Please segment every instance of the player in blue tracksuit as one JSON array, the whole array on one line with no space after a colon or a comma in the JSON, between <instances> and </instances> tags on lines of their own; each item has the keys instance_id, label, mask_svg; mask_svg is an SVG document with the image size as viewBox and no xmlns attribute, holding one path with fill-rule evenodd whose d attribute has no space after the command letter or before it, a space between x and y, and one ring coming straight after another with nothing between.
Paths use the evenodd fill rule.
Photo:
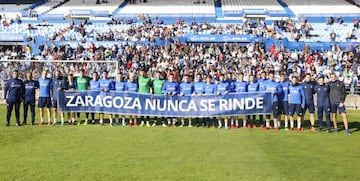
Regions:
<instances>
[{"instance_id":1,"label":"player in blue tracksuit","mask_svg":"<svg viewBox=\"0 0 360 181\"><path fill-rule=\"evenodd\" d=\"M89 94L91 94L93 96L97 96L97 93L92 91L99 91L100 89L100 85L99 76L97 72L93 72L95 73L92 73L92 80L89 81L89 86L90 90ZM91 114L92 124L95 124L95 113L92 112Z\"/></svg>"},{"instance_id":2,"label":"player in blue tracksuit","mask_svg":"<svg viewBox=\"0 0 360 181\"><path fill-rule=\"evenodd\" d=\"M200 96L204 95L205 91L205 82L202 81L202 77L201 74L197 74L195 78L195 80L193 84L194 85L194 89L193 96ZM197 127L201 126L201 125L203 121L201 118L196 118L195 121L195 123Z\"/></svg>"},{"instance_id":3,"label":"player in blue tracksuit","mask_svg":"<svg viewBox=\"0 0 360 181\"><path fill-rule=\"evenodd\" d=\"M282 92L280 95L279 102L280 100L280 114L282 114L284 115L285 129L286 130L288 130L288 121L289 107L288 100L289 90L290 82L286 79L286 75L285 73L281 73L280 76L280 82L279 82L282 88ZM281 118L279 115L279 120L278 125L280 129L280 122Z\"/></svg>"},{"instance_id":4,"label":"player in blue tracksuit","mask_svg":"<svg viewBox=\"0 0 360 181\"><path fill-rule=\"evenodd\" d=\"M204 94L205 90L205 84L206 83L202 82L202 78L200 74L198 74L197 73L196 78L193 84L194 86L194 93L192 94L199 96Z\"/></svg>"},{"instance_id":5,"label":"player in blue tracksuit","mask_svg":"<svg viewBox=\"0 0 360 181\"><path fill-rule=\"evenodd\" d=\"M246 81L244 81L244 75L241 71L238 75L238 79L237 80L234 84L235 88L235 92L238 93L246 93L248 90L248 85ZM235 116L231 121L231 127L232 129L240 127L239 126L238 116ZM247 122L247 115L243 115L243 127L246 128ZM235 125L234 122L234 118L235 120ZM250 124L249 125L250 127Z\"/></svg>"},{"instance_id":6,"label":"player in blue tracksuit","mask_svg":"<svg viewBox=\"0 0 360 181\"><path fill-rule=\"evenodd\" d=\"M305 95L304 90L302 85L298 84L296 76L292 76L291 80L292 82L290 86L289 87L289 106L290 126L290 130L293 130L294 128L294 116L293 118L295 111L297 114L297 123L298 131L303 131L301 124L303 112L302 111L305 106Z\"/></svg>"},{"instance_id":7,"label":"player in blue tracksuit","mask_svg":"<svg viewBox=\"0 0 360 181\"><path fill-rule=\"evenodd\" d=\"M213 84L212 76L211 75L207 75L206 78L206 84L204 86L204 94L207 95L216 95L217 91L217 86L214 82ZM207 119L206 117L205 126L208 127L215 126L215 121L213 117L208 117Z\"/></svg>"},{"instance_id":8,"label":"player in blue tracksuit","mask_svg":"<svg viewBox=\"0 0 360 181\"><path fill-rule=\"evenodd\" d=\"M51 104L51 85L52 79L48 78L47 79L48 71L49 70L46 70L42 72L41 78L38 79L39 85L39 96L38 105L40 112L40 121L39 125L43 125L44 123L43 116L44 118L44 109L46 109L47 113L48 121L48 125L51 125L51 116L50 112Z\"/></svg>"},{"instance_id":9,"label":"player in blue tracksuit","mask_svg":"<svg viewBox=\"0 0 360 181\"><path fill-rule=\"evenodd\" d=\"M126 83L123 79L123 75L120 71L116 76L115 85L115 90L119 92L123 92L125 91L125 87ZM116 114L115 117L115 124L118 125L119 123L119 114ZM122 120L122 126L126 126L125 117L124 115L121 116Z\"/></svg>"},{"instance_id":10,"label":"player in blue tracksuit","mask_svg":"<svg viewBox=\"0 0 360 181\"><path fill-rule=\"evenodd\" d=\"M163 86L162 91L165 97L166 96L174 96L178 94L179 94L179 84L175 81L174 76L173 74L169 74L168 79L169 80L165 82ZM174 126L176 126L177 119L175 118L171 118L167 118L168 125L166 126L171 126L171 119L172 119L173 123L172 124Z\"/></svg>"},{"instance_id":11,"label":"player in blue tracksuit","mask_svg":"<svg viewBox=\"0 0 360 181\"><path fill-rule=\"evenodd\" d=\"M266 90L266 85L268 81L266 77L267 77L267 75L265 71L262 71L260 77L261 78L256 81L259 83L259 92L265 92ZM264 117L263 115L259 115L260 123L260 127L263 128L264 126Z\"/></svg>"},{"instance_id":12,"label":"player in blue tracksuit","mask_svg":"<svg viewBox=\"0 0 360 181\"><path fill-rule=\"evenodd\" d=\"M280 96L282 92L282 89L279 83L275 81L273 72L270 72L269 75L269 80L267 81L266 88L266 92L271 92L272 94L272 108L273 116L274 128L275 130L279 130L278 122L278 118L280 114L280 108L279 110L280 102ZM270 115L267 115L266 118L266 127L267 129L271 128L270 123Z\"/></svg>"},{"instance_id":13,"label":"player in blue tracksuit","mask_svg":"<svg viewBox=\"0 0 360 181\"><path fill-rule=\"evenodd\" d=\"M189 75L184 75L183 80L183 81L180 85L180 96L189 96L193 95L194 91L194 84L191 82L190 81ZM183 122L185 121L184 118L181 118L181 127L184 126L185 123ZM191 127L193 126L191 124L192 120L190 117L189 120L188 126Z\"/></svg>"},{"instance_id":14,"label":"player in blue tracksuit","mask_svg":"<svg viewBox=\"0 0 360 181\"><path fill-rule=\"evenodd\" d=\"M60 71L58 70L56 71L55 72L55 76L51 83L52 100L53 116L53 125L56 125L56 121L58 109L58 95L59 91L63 91L65 87L65 81L62 76ZM61 121L63 122L64 117L64 113L62 112L60 113L61 117Z\"/></svg>"},{"instance_id":15,"label":"player in blue tracksuit","mask_svg":"<svg viewBox=\"0 0 360 181\"><path fill-rule=\"evenodd\" d=\"M107 91L108 92L115 89L113 80L108 77L108 73L107 71L103 71L102 75L102 79L99 80L100 85L99 86L100 91L102 92L99 94L104 96L107 95ZM104 115L105 114L101 113L99 115L100 120L99 121L100 125L102 125L104 124L103 119L104 119ZM109 114L109 117L110 127L113 127L113 123L112 114Z\"/></svg>"},{"instance_id":16,"label":"player in blue tracksuit","mask_svg":"<svg viewBox=\"0 0 360 181\"><path fill-rule=\"evenodd\" d=\"M19 74L18 70L14 70L12 74L12 79L10 79L6 82L4 92L4 99L6 100L7 106L6 126L9 126L10 124L11 112L12 114L13 107L15 107L16 126L20 126L20 105L23 97L24 91L24 85L22 81L18 78Z\"/></svg>"},{"instance_id":17,"label":"player in blue tracksuit","mask_svg":"<svg viewBox=\"0 0 360 181\"><path fill-rule=\"evenodd\" d=\"M125 92L136 93L138 93L138 83L136 82L136 78L134 74L130 74L128 78L128 80L125 85ZM135 115L131 115L129 121L129 126L138 126L137 121L137 116Z\"/></svg>"},{"instance_id":18,"label":"player in blue tracksuit","mask_svg":"<svg viewBox=\"0 0 360 181\"><path fill-rule=\"evenodd\" d=\"M249 78L248 88L248 92L258 92L259 90L259 84L260 83L256 82L255 77L254 75L250 75ZM253 129L254 128L258 127L256 125L256 115L254 115L250 116L252 115L248 116L250 121L249 120L249 124L252 124Z\"/></svg>"},{"instance_id":19,"label":"player in blue tracksuit","mask_svg":"<svg viewBox=\"0 0 360 181\"><path fill-rule=\"evenodd\" d=\"M319 83L315 85L314 90L317 96L317 103L318 115L319 127L319 131L322 131L323 125L323 113L325 113L326 120L327 126L327 131L330 132L330 128L331 124L330 119L330 98L329 96L330 90L329 86L324 83L324 78L320 76L317 80L318 82Z\"/></svg>"},{"instance_id":20,"label":"player in blue tracksuit","mask_svg":"<svg viewBox=\"0 0 360 181\"><path fill-rule=\"evenodd\" d=\"M304 89L305 97L305 106L303 112L303 118L301 119L304 119L304 114L305 114L307 110L309 110L310 120L311 125L311 129L312 131L316 131L315 126L315 118L314 114L315 110L313 94L315 93L314 90L315 82L311 81L311 74L309 73L308 72L305 76L305 80L302 85L303 85Z\"/></svg>"},{"instance_id":21,"label":"player in blue tracksuit","mask_svg":"<svg viewBox=\"0 0 360 181\"><path fill-rule=\"evenodd\" d=\"M30 106L31 116L31 125L34 125L35 119L35 97L36 89L40 88L39 87L39 82L32 79L32 74L31 72L27 72L26 75L26 79L24 82L25 89L24 100L24 104L23 102L24 108L24 115L23 125L26 125L27 123L27 117L28 109Z\"/></svg>"},{"instance_id":22,"label":"player in blue tracksuit","mask_svg":"<svg viewBox=\"0 0 360 181\"><path fill-rule=\"evenodd\" d=\"M224 75L220 75L219 80L219 84L218 82L216 90L216 95L225 95L229 93L230 91L230 84L229 82L231 81L225 80L225 79ZM224 125L225 129L228 129L228 117L225 116L224 119ZM218 128L221 128L222 126L222 117L220 117L222 116L218 117Z\"/></svg>"},{"instance_id":23,"label":"player in blue tracksuit","mask_svg":"<svg viewBox=\"0 0 360 181\"><path fill-rule=\"evenodd\" d=\"M236 80L233 79L233 74L231 72L227 72L226 80L229 84L229 92L235 92L235 86Z\"/></svg>"}]
</instances>

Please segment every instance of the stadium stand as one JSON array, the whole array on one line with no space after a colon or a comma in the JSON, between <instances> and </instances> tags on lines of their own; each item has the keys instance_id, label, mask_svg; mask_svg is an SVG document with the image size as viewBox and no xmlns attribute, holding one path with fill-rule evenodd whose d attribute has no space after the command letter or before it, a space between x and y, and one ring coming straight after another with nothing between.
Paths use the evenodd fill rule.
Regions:
<instances>
[{"instance_id":1,"label":"stadium stand","mask_svg":"<svg viewBox=\"0 0 360 181\"><path fill-rule=\"evenodd\" d=\"M175 1L161 0L149 0L147 3L130 4L126 6L114 16L116 17L125 16L136 17L140 14L144 14L152 16L165 17L215 17L214 4L214 0L203 0L199 3L194 3L194 0L179 0Z\"/></svg>"},{"instance_id":2,"label":"stadium stand","mask_svg":"<svg viewBox=\"0 0 360 181\"><path fill-rule=\"evenodd\" d=\"M257 15L257 16L261 15L265 16L269 14L271 16L283 17L288 15L284 8L279 4L277 0L260 0L256 1L250 0L240 0L242 1L234 0L223 0L222 3L222 7L224 14L224 16L242 16Z\"/></svg>"},{"instance_id":3,"label":"stadium stand","mask_svg":"<svg viewBox=\"0 0 360 181\"><path fill-rule=\"evenodd\" d=\"M120 2L116 0L109 0L105 2L107 3L97 3L97 0L91 0L81 1L69 0L71 1L67 1L62 5L58 7L54 8L48 12L46 13L50 15L64 15L84 16L96 16L96 14L99 14L108 16L114 12L119 6L121 2Z\"/></svg>"},{"instance_id":4,"label":"stadium stand","mask_svg":"<svg viewBox=\"0 0 360 181\"><path fill-rule=\"evenodd\" d=\"M336 16L337 14L342 15L351 15L358 14L360 13L360 9L357 7L343 0L326 0L328 1L320 0L300 0L302 1L294 0L283 0L294 13L298 16L305 15L303 16L310 15Z\"/></svg>"}]
</instances>

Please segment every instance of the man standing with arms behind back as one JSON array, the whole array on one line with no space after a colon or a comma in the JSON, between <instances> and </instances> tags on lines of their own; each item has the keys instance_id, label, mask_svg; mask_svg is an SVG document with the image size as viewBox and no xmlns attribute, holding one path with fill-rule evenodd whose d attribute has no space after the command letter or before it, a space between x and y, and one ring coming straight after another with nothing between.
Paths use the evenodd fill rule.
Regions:
<instances>
[{"instance_id":1,"label":"man standing with arms behind back","mask_svg":"<svg viewBox=\"0 0 360 181\"><path fill-rule=\"evenodd\" d=\"M345 106L344 104L346 96L346 92L344 83L338 80L335 74L336 73L331 73L330 76L330 80L331 80L329 84L330 88L330 96L331 110L333 122L336 134L339 131L337 125L337 110L341 113L345 129L345 133L348 135L352 135L351 134L348 127L348 121Z\"/></svg>"},{"instance_id":2,"label":"man standing with arms behind back","mask_svg":"<svg viewBox=\"0 0 360 181\"><path fill-rule=\"evenodd\" d=\"M25 87L24 100L23 106L24 104L24 116L23 125L26 125L27 123L27 117L28 109L30 106L31 116L31 125L34 125L35 117L35 90L39 88L39 82L37 81L32 80L32 74L31 72L27 72L26 75L26 80L24 83Z\"/></svg>"},{"instance_id":3,"label":"man standing with arms behind back","mask_svg":"<svg viewBox=\"0 0 360 181\"><path fill-rule=\"evenodd\" d=\"M6 126L10 126L10 120L13 107L15 106L16 126L20 126L20 105L23 97L24 91L24 85L22 81L18 78L18 74L19 74L18 70L14 70L12 74L12 79L8 80L6 83L4 91L4 98L7 104Z\"/></svg>"}]
</instances>

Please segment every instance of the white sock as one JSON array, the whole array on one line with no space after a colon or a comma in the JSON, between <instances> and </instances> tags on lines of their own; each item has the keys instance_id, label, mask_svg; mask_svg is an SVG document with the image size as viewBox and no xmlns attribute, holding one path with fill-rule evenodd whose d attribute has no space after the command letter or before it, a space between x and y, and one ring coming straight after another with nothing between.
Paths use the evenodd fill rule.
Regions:
<instances>
[{"instance_id":1,"label":"white sock","mask_svg":"<svg viewBox=\"0 0 360 181\"><path fill-rule=\"evenodd\" d=\"M112 118L109 119L111 125L113 122Z\"/></svg>"},{"instance_id":2,"label":"white sock","mask_svg":"<svg viewBox=\"0 0 360 181\"><path fill-rule=\"evenodd\" d=\"M167 119L168 125L172 124L171 123L171 120L169 119Z\"/></svg>"},{"instance_id":3,"label":"white sock","mask_svg":"<svg viewBox=\"0 0 360 181\"><path fill-rule=\"evenodd\" d=\"M222 127L222 122L218 122L219 127Z\"/></svg>"},{"instance_id":4,"label":"white sock","mask_svg":"<svg viewBox=\"0 0 360 181\"><path fill-rule=\"evenodd\" d=\"M73 119L72 117L72 123L76 122L75 121L74 117Z\"/></svg>"},{"instance_id":5,"label":"white sock","mask_svg":"<svg viewBox=\"0 0 360 181\"><path fill-rule=\"evenodd\" d=\"M238 126L239 126L239 121L237 120L235 120L235 125Z\"/></svg>"},{"instance_id":6,"label":"white sock","mask_svg":"<svg viewBox=\"0 0 360 181\"><path fill-rule=\"evenodd\" d=\"M297 126L300 130L301 126L301 121L297 121Z\"/></svg>"},{"instance_id":7,"label":"white sock","mask_svg":"<svg viewBox=\"0 0 360 181\"><path fill-rule=\"evenodd\" d=\"M293 128L294 128L294 121L290 121L290 127Z\"/></svg>"},{"instance_id":8,"label":"white sock","mask_svg":"<svg viewBox=\"0 0 360 181\"><path fill-rule=\"evenodd\" d=\"M231 125L234 125L234 119L231 119Z\"/></svg>"},{"instance_id":9,"label":"white sock","mask_svg":"<svg viewBox=\"0 0 360 181\"><path fill-rule=\"evenodd\" d=\"M61 118L61 124L64 124L64 118Z\"/></svg>"},{"instance_id":10,"label":"white sock","mask_svg":"<svg viewBox=\"0 0 360 181\"><path fill-rule=\"evenodd\" d=\"M288 128L288 122L286 120L285 124L285 128Z\"/></svg>"},{"instance_id":11,"label":"white sock","mask_svg":"<svg viewBox=\"0 0 360 181\"><path fill-rule=\"evenodd\" d=\"M274 122L274 128L277 128L277 122Z\"/></svg>"},{"instance_id":12,"label":"white sock","mask_svg":"<svg viewBox=\"0 0 360 181\"><path fill-rule=\"evenodd\" d=\"M57 121L55 117L53 122L56 123Z\"/></svg>"},{"instance_id":13,"label":"white sock","mask_svg":"<svg viewBox=\"0 0 360 181\"><path fill-rule=\"evenodd\" d=\"M248 120L243 120L243 127L246 127L247 121Z\"/></svg>"},{"instance_id":14,"label":"white sock","mask_svg":"<svg viewBox=\"0 0 360 181\"><path fill-rule=\"evenodd\" d=\"M277 121L277 127L280 128L281 126L281 122L279 121Z\"/></svg>"},{"instance_id":15,"label":"white sock","mask_svg":"<svg viewBox=\"0 0 360 181\"><path fill-rule=\"evenodd\" d=\"M267 128L270 127L270 122L266 122L266 126Z\"/></svg>"},{"instance_id":16,"label":"white sock","mask_svg":"<svg viewBox=\"0 0 360 181\"><path fill-rule=\"evenodd\" d=\"M40 117L40 122L44 122L42 117L41 119Z\"/></svg>"},{"instance_id":17,"label":"white sock","mask_svg":"<svg viewBox=\"0 0 360 181\"><path fill-rule=\"evenodd\" d=\"M181 122L182 125L184 125L184 119L182 119Z\"/></svg>"},{"instance_id":18,"label":"white sock","mask_svg":"<svg viewBox=\"0 0 360 181\"><path fill-rule=\"evenodd\" d=\"M122 118L122 124L125 125L125 118Z\"/></svg>"},{"instance_id":19,"label":"white sock","mask_svg":"<svg viewBox=\"0 0 360 181\"><path fill-rule=\"evenodd\" d=\"M177 119L173 118L173 125L175 125L177 121Z\"/></svg>"},{"instance_id":20,"label":"white sock","mask_svg":"<svg viewBox=\"0 0 360 181\"><path fill-rule=\"evenodd\" d=\"M102 124L103 123L103 119L100 119L99 123Z\"/></svg>"},{"instance_id":21,"label":"white sock","mask_svg":"<svg viewBox=\"0 0 360 181\"><path fill-rule=\"evenodd\" d=\"M131 120L130 118L129 123L132 124L133 122L132 118Z\"/></svg>"}]
</instances>

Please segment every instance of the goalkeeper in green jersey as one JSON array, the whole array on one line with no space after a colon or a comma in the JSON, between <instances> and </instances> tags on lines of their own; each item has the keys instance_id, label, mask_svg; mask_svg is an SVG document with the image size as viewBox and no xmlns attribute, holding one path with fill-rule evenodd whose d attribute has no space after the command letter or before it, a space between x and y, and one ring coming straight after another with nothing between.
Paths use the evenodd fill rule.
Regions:
<instances>
[{"instance_id":1,"label":"goalkeeper in green jersey","mask_svg":"<svg viewBox=\"0 0 360 181\"><path fill-rule=\"evenodd\" d=\"M153 92L152 87L152 83L151 79L147 76L147 74L144 69L141 69L139 73L138 81L138 85L139 87L138 92L144 94L149 94ZM140 126L144 126L146 120L146 126L149 127L150 127L149 118L148 116L141 116L141 121Z\"/></svg>"},{"instance_id":2,"label":"goalkeeper in green jersey","mask_svg":"<svg viewBox=\"0 0 360 181\"><path fill-rule=\"evenodd\" d=\"M163 95L162 90L164 84L166 80L165 81L163 77L165 77L160 73L162 72L157 72L156 75L155 79L154 79L152 84L153 88L153 94L158 95ZM152 126L155 127L157 124L158 117L155 117L154 122ZM166 123L165 125L164 120L162 117L162 123L164 127L166 127Z\"/></svg>"},{"instance_id":3,"label":"goalkeeper in green jersey","mask_svg":"<svg viewBox=\"0 0 360 181\"><path fill-rule=\"evenodd\" d=\"M82 69L80 70L80 74L76 79L77 90L80 91L87 91L89 87L89 77L85 76L85 71L86 70ZM87 125L88 123L88 121L89 113L86 112L85 114L86 116L84 125ZM77 114L77 117L79 121L77 124L78 125L80 125L81 124L80 113L79 111Z\"/></svg>"}]
</instances>

